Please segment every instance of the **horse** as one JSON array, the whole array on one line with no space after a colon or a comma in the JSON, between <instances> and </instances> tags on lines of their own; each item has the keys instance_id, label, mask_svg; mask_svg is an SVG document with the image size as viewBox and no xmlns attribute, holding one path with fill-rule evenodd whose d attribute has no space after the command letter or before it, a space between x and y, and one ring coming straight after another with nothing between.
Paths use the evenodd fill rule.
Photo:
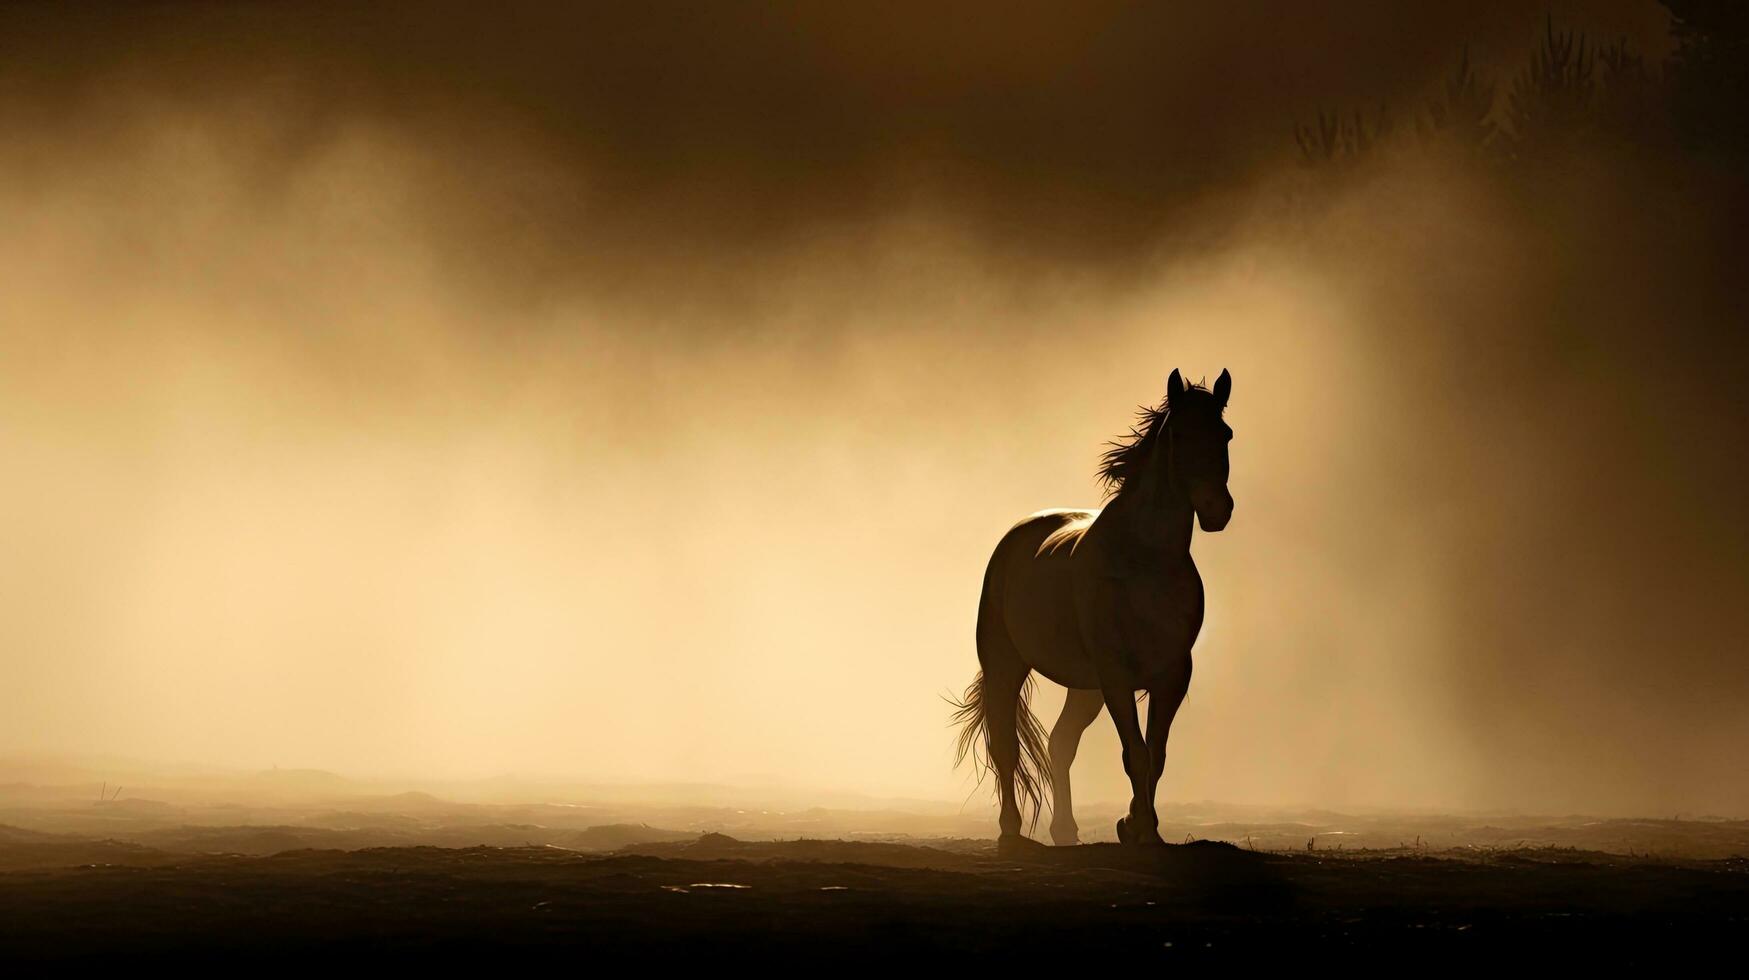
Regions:
<instances>
[{"instance_id":1,"label":"horse","mask_svg":"<svg viewBox=\"0 0 1749 980\"><path fill-rule=\"evenodd\" d=\"M1203 583L1189 552L1193 517L1205 532L1219 532L1229 523L1235 503L1228 489L1230 428L1222 418L1231 390L1231 374L1224 369L1212 388L1186 382L1174 368L1161 405L1142 409L1129 434L1102 454L1098 475L1108 493L1103 509L1053 509L1035 513L1016 523L999 541L986 568L975 629L980 670L956 707L959 764L970 754L994 775L1000 801L998 849L1023 845L1021 799L1030 807L1035 828L1046 790L1052 792L1051 840L1060 846L1079 842L1068 776L1081 736L1104 707L1117 727L1132 793L1128 814L1117 822L1117 837L1125 844L1161 844L1153 797L1165 764L1167 733L1191 682L1192 650L1205 613ZM1029 705L1034 671L1068 689L1062 712L1048 739ZM1149 700L1146 733L1138 723L1137 691Z\"/></svg>"}]
</instances>

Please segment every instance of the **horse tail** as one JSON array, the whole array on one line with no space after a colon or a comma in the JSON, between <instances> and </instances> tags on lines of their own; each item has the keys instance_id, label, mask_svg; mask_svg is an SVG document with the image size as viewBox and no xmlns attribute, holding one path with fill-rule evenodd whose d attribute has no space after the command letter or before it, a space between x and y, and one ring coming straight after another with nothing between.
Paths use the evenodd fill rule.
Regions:
<instances>
[{"instance_id":1,"label":"horse tail","mask_svg":"<svg viewBox=\"0 0 1749 980\"><path fill-rule=\"evenodd\" d=\"M1047 732L1029 706L1036 678L1028 674L1018 693L1015 714L1016 732L1020 749L1015 778L1017 795L1023 813L1030 808L1029 828L1036 828L1051 781ZM961 699L946 699L954 709L951 724L959 729L956 742L956 768L971 756L980 786L986 773L1001 778L990 750L991 735L985 696L984 674L981 670L974 678Z\"/></svg>"}]
</instances>

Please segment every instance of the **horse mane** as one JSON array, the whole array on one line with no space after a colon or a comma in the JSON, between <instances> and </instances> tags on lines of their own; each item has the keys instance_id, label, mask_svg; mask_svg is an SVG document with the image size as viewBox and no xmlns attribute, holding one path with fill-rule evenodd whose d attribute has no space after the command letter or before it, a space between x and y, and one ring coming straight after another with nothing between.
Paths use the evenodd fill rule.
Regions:
<instances>
[{"instance_id":1,"label":"horse mane","mask_svg":"<svg viewBox=\"0 0 1749 980\"><path fill-rule=\"evenodd\" d=\"M1163 400L1157 407L1139 406L1136 420L1127 435L1107 443L1108 448L1101 454L1096 478L1105 486L1108 497L1119 493L1131 475L1139 472L1170 417L1171 407L1169 400ZM1185 395L1197 393L1203 396L1211 395L1209 389L1201 382L1186 384Z\"/></svg>"}]
</instances>

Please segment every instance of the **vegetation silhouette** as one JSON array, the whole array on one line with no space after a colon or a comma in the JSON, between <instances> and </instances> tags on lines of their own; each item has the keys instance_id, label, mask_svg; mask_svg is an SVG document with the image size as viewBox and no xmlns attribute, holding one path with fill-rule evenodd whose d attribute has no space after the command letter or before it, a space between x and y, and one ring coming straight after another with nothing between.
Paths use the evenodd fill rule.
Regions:
<instances>
[{"instance_id":1,"label":"vegetation silhouette","mask_svg":"<svg viewBox=\"0 0 1749 980\"><path fill-rule=\"evenodd\" d=\"M1667 151L1673 159L1683 152L1732 157L1749 151L1749 6L1727 0L1661 0L1670 14L1674 51L1662 66L1652 66L1623 39L1599 44L1576 31L1559 29L1550 14L1537 45L1504 87L1475 70L1467 45L1437 93L1414 116L1414 127L1393 126L1389 105L1380 103L1370 120L1360 110L1318 109L1312 123L1295 123L1292 133L1303 163L1318 169L1347 168L1390 147L1399 135L1413 133L1422 144L1466 151L1495 162L1529 164L1555 157L1590 138Z\"/></svg>"},{"instance_id":2,"label":"vegetation silhouette","mask_svg":"<svg viewBox=\"0 0 1749 980\"><path fill-rule=\"evenodd\" d=\"M1130 436L1105 452L1099 474L1112 495L1103 510L1043 510L1020 521L1003 536L989 561L980 601L976 637L981 670L957 705L960 762L970 754L997 777L1000 841L1010 849L1024 845L1021 833L1023 802L1036 822L1047 790L1053 792L1051 835L1056 844L1078 843L1069 774L1081 735L1105 707L1116 726L1132 791L1129 813L1116 824L1123 843L1160 844L1154 794L1165 764L1167 733L1191 681L1191 651L1204 617L1203 584L1189 552L1193 518L1208 533L1224 529L1235 506L1227 487L1231 430L1221 418L1231 392L1231 375L1224 370L1211 389L1186 383L1175 368L1162 405L1144 409ZM1048 739L1028 705L1034 671L1068 688L1064 708ZM1138 722L1137 691L1149 697L1146 732Z\"/></svg>"}]
</instances>

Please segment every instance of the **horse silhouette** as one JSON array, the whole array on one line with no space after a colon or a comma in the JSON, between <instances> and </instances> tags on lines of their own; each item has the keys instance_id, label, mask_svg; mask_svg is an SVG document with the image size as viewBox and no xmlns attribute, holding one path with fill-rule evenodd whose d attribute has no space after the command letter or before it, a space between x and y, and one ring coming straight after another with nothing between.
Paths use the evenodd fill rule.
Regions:
<instances>
[{"instance_id":1,"label":"horse silhouette","mask_svg":"<svg viewBox=\"0 0 1749 980\"><path fill-rule=\"evenodd\" d=\"M1056 844L1077 843L1069 772L1080 738L1104 706L1116 725L1133 794L1127 817L1118 820L1117 835L1125 843L1161 843L1153 796L1164 767L1168 730L1192 679L1191 651L1204 617L1204 586L1189 552L1193 514L1205 532L1218 532L1227 525L1235 504L1227 488L1231 430L1221 418L1231 391L1231 375L1224 370L1211 389L1187 384L1174 369L1161 406L1143 410L1129 437L1103 454L1099 475L1110 493L1103 510L1041 510L1013 526L998 543L986 569L975 637L981 669L957 707L959 762L970 752L995 775L1000 799L1000 844L1020 845L1023 797L1037 823L1045 790L1053 790L1051 836ZM1034 671L1068 688L1064 708L1048 739L1028 705ZM1137 691L1148 694L1147 733L1138 725Z\"/></svg>"}]
</instances>

